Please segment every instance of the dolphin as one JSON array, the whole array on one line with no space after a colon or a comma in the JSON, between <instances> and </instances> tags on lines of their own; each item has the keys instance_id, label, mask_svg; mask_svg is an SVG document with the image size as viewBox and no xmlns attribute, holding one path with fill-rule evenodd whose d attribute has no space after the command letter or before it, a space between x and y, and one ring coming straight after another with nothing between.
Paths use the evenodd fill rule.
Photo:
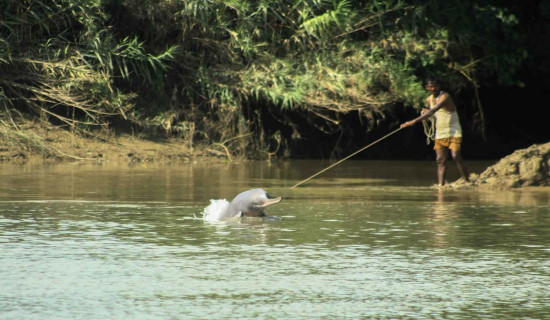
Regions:
<instances>
[{"instance_id":1,"label":"dolphin","mask_svg":"<svg viewBox=\"0 0 550 320\"><path fill-rule=\"evenodd\" d=\"M281 201L282 197L272 198L264 189L259 188L241 192L231 201L226 210L222 216L227 218L240 217L265 217L264 209L271 205L275 204Z\"/></svg>"}]
</instances>

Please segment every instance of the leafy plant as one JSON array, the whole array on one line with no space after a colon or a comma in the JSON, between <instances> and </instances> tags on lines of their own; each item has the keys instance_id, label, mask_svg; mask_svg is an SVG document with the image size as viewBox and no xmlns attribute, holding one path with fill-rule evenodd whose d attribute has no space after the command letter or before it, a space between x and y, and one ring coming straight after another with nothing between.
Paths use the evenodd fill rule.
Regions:
<instances>
[{"instance_id":1,"label":"leafy plant","mask_svg":"<svg viewBox=\"0 0 550 320\"><path fill-rule=\"evenodd\" d=\"M427 74L436 74L452 85L452 90L470 88L478 97L480 85L487 82L513 83L513 76L528 54L520 45L523 39L517 30L518 18L509 10L493 1L377 0L362 1L342 0L187 0L53 0L46 2L35 0L10 0L0 2L0 85L4 93L0 101L22 112L30 112L44 121L66 126L75 132L90 134L93 127L108 127L112 118L123 118L142 129L184 136L191 146L202 144L227 156L262 156L274 150L288 154L288 145L309 135L339 135L336 144L346 140L341 135L350 131L349 120L361 122L366 131L376 129L387 117L398 118L396 106L421 107L425 96L421 79ZM483 107L478 103L479 114L483 118Z\"/></svg>"}]
</instances>

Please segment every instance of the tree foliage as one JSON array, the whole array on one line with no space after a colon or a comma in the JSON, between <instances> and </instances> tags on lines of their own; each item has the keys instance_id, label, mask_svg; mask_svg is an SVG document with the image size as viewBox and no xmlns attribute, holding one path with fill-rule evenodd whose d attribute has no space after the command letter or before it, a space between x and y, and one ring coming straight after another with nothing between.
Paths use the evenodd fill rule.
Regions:
<instances>
[{"instance_id":1,"label":"tree foliage","mask_svg":"<svg viewBox=\"0 0 550 320\"><path fill-rule=\"evenodd\" d=\"M142 87L162 88L164 81L163 77L168 61L172 59L176 47L172 47L158 55L148 54L143 47L143 43L134 38L115 39L106 22L107 16L103 9L101 1L78 1L56 0L45 2L29 0L21 1L10 0L0 3L0 10L3 14L0 23L0 41L3 45L0 52L1 88L0 103L7 107L29 112L42 120L67 126L76 131L87 132L90 126L107 126L107 117L118 116L125 117L133 107L133 98L137 93L124 92L124 87L115 85L118 78L127 82L127 87L138 81Z\"/></svg>"},{"instance_id":2,"label":"tree foliage","mask_svg":"<svg viewBox=\"0 0 550 320\"><path fill-rule=\"evenodd\" d=\"M439 75L456 89L478 87L484 83L510 82L528 53L520 45L523 40L517 28L519 21L511 11L493 1L377 0L362 1L342 0L186 0L54 0L46 2L35 0L7 0L0 4L3 15L0 22L0 104L22 111L30 111L45 120L83 130L93 126L105 126L111 117L121 117L144 128L163 128L166 132L183 136L193 143L204 143L236 155L287 144L305 133L299 124L307 123L326 135L341 131L347 125L342 119L351 113L362 119L370 131L377 124L373 119L388 116L396 105L419 107L424 97L422 78L427 74ZM292 127L292 134L282 135L265 129L263 119L268 114L281 115L280 127Z\"/></svg>"}]
</instances>

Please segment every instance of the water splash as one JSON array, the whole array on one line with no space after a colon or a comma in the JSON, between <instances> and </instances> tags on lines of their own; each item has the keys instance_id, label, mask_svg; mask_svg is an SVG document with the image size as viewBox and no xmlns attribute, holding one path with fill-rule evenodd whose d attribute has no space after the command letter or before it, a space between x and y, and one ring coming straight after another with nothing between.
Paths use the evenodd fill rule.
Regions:
<instances>
[{"instance_id":1,"label":"water splash","mask_svg":"<svg viewBox=\"0 0 550 320\"><path fill-rule=\"evenodd\" d=\"M211 201L210 199L210 205L209 205L203 210L202 215L203 220L208 221L220 221L224 219L223 213L228 209L229 203L226 199L220 199L216 200L212 199Z\"/></svg>"}]
</instances>

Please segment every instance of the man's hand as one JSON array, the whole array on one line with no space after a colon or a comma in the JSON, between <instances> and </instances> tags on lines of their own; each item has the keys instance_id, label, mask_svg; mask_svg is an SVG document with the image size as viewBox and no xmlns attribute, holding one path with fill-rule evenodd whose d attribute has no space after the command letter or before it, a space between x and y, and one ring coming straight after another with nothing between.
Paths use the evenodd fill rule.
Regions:
<instances>
[{"instance_id":1,"label":"man's hand","mask_svg":"<svg viewBox=\"0 0 550 320\"><path fill-rule=\"evenodd\" d=\"M415 125L416 123L416 121L415 120L412 120L408 121L400 125L402 126L399 127L403 128Z\"/></svg>"}]
</instances>

